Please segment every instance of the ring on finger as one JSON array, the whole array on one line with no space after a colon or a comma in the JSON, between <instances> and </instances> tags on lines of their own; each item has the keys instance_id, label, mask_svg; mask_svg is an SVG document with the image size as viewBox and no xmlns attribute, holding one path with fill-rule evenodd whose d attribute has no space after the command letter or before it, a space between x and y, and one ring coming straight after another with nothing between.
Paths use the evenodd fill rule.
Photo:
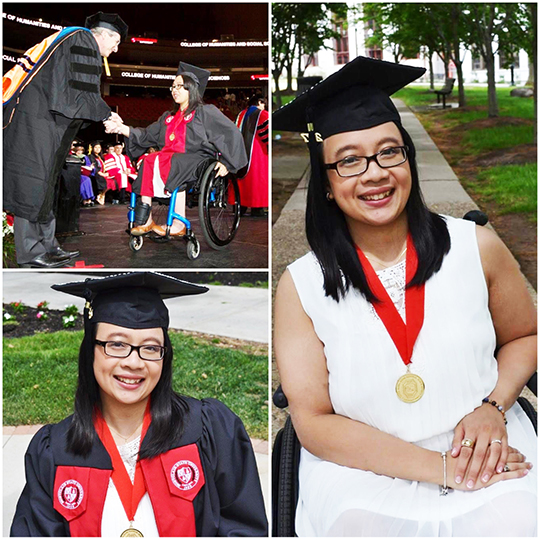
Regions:
<instances>
[{"instance_id":1,"label":"ring on finger","mask_svg":"<svg viewBox=\"0 0 540 540\"><path fill-rule=\"evenodd\" d=\"M495 439L491 441L490 444L490 445L496 443L501 444L502 446L502 441L498 439Z\"/></svg>"},{"instance_id":2,"label":"ring on finger","mask_svg":"<svg viewBox=\"0 0 540 540\"><path fill-rule=\"evenodd\" d=\"M503 472L509 472L510 470L510 468L508 464L507 463L504 467Z\"/></svg>"},{"instance_id":3,"label":"ring on finger","mask_svg":"<svg viewBox=\"0 0 540 540\"><path fill-rule=\"evenodd\" d=\"M475 443L476 442L471 439L467 438L464 438L461 442L461 446L464 447L470 448L472 449L474 447Z\"/></svg>"}]
</instances>

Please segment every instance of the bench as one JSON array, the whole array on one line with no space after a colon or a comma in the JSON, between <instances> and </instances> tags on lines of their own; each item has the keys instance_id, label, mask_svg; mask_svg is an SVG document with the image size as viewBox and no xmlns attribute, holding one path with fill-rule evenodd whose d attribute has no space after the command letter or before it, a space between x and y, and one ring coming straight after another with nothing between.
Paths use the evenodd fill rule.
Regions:
<instances>
[{"instance_id":1,"label":"bench","mask_svg":"<svg viewBox=\"0 0 540 540\"><path fill-rule=\"evenodd\" d=\"M443 105L443 109L446 108L446 96L449 96L452 92L454 86L455 80L454 78L447 78L443 87L439 90L435 90L437 97L437 103L440 104L440 98L442 95Z\"/></svg>"}]
</instances>

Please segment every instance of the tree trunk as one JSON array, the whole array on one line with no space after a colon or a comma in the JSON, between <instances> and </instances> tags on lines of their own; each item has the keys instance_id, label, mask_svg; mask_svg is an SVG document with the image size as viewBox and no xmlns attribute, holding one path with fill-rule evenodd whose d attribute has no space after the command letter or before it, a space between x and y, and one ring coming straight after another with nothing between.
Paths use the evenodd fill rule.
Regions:
<instances>
[{"instance_id":1,"label":"tree trunk","mask_svg":"<svg viewBox=\"0 0 540 540\"><path fill-rule=\"evenodd\" d=\"M458 82L459 107L466 107L466 99L464 86L463 69L462 62L458 59L454 61L456 68Z\"/></svg>"},{"instance_id":2,"label":"tree trunk","mask_svg":"<svg viewBox=\"0 0 540 540\"><path fill-rule=\"evenodd\" d=\"M276 71L278 70L274 70L272 71L272 75L274 82L275 86L275 90L273 93L273 97L275 97L275 102L276 108L280 108L282 105L282 100L281 91L279 87L279 78L281 74L281 72Z\"/></svg>"},{"instance_id":3,"label":"tree trunk","mask_svg":"<svg viewBox=\"0 0 540 540\"><path fill-rule=\"evenodd\" d=\"M286 66L287 80L287 86L285 90L286 95L287 94L292 94L293 92L292 86L293 74L293 68L292 63Z\"/></svg>"},{"instance_id":4,"label":"tree trunk","mask_svg":"<svg viewBox=\"0 0 540 540\"><path fill-rule=\"evenodd\" d=\"M433 91L434 89L434 81L433 60L433 53L429 48L428 53L429 70L430 86L430 90Z\"/></svg>"},{"instance_id":5,"label":"tree trunk","mask_svg":"<svg viewBox=\"0 0 540 540\"><path fill-rule=\"evenodd\" d=\"M496 93L495 72L495 58L492 49L491 43L490 42L488 48L485 58L487 72L488 90L488 117L492 118L500 116L499 115L497 97Z\"/></svg>"}]
</instances>

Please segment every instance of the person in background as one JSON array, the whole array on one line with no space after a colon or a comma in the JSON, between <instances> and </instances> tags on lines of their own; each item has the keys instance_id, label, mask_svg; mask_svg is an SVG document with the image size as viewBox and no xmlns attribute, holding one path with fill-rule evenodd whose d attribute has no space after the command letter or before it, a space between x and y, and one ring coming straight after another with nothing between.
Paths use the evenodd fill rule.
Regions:
<instances>
[{"instance_id":1,"label":"person in background","mask_svg":"<svg viewBox=\"0 0 540 540\"><path fill-rule=\"evenodd\" d=\"M105 163L101 154L102 152L102 140L96 140L91 143L89 151L89 158L93 167L91 176L92 184L95 193L97 193L96 200L100 205L104 205L105 201L105 195L108 189L107 181L108 175L105 171Z\"/></svg>"},{"instance_id":2,"label":"person in background","mask_svg":"<svg viewBox=\"0 0 540 540\"><path fill-rule=\"evenodd\" d=\"M92 173L93 167L89 157L84 153L85 149L84 144L77 144L74 149L75 151L75 156L81 160L80 195L81 193L81 206L86 207L94 206L93 201L95 198L90 177Z\"/></svg>"},{"instance_id":3,"label":"person in background","mask_svg":"<svg viewBox=\"0 0 540 540\"><path fill-rule=\"evenodd\" d=\"M265 210L268 206L269 173L268 160L268 140L269 116L266 107L266 100L260 95L255 95L250 99L248 108L241 111L236 120L236 124L242 133L249 161L247 170L243 169L239 174L240 181L238 182L240 193L241 209L242 215L251 207L251 217L262 217L266 215Z\"/></svg>"}]
</instances>

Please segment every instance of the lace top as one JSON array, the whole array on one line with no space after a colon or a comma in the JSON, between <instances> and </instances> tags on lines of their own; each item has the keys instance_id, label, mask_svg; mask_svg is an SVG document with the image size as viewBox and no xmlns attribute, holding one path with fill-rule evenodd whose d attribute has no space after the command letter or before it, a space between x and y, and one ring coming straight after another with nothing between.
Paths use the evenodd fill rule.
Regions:
<instances>
[{"instance_id":1,"label":"lace top","mask_svg":"<svg viewBox=\"0 0 540 540\"><path fill-rule=\"evenodd\" d=\"M134 482L135 472L137 460L141 437L139 435L137 438L123 445L117 447L120 455L122 459L127 472L130 478L132 483Z\"/></svg>"},{"instance_id":2,"label":"lace top","mask_svg":"<svg viewBox=\"0 0 540 540\"><path fill-rule=\"evenodd\" d=\"M405 310L405 296L406 274L406 261L404 260L391 267L378 271L377 274L382 284L385 288L400 315L404 321L406 321ZM372 313L377 317L378 317L375 310L370 303Z\"/></svg>"}]
</instances>

